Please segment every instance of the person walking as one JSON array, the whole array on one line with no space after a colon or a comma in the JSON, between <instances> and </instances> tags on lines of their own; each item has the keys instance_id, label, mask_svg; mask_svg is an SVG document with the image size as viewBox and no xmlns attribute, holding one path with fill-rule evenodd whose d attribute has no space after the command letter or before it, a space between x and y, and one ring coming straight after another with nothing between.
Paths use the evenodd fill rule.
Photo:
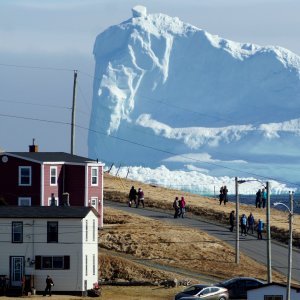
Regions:
<instances>
[{"instance_id":1,"label":"person walking","mask_svg":"<svg viewBox=\"0 0 300 300\"><path fill-rule=\"evenodd\" d=\"M264 226L264 224L262 220L260 219L258 220L257 229L257 239L262 239L262 234Z\"/></svg>"},{"instance_id":2,"label":"person walking","mask_svg":"<svg viewBox=\"0 0 300 300\"><path fill-rule=\"evenodd\" d=\"M139 187L137 194L137 201L136 208L138 208L140 204L141 203L144 209L144 193L142 189L140 188Z\"/></svg>"},{"instance_id":3,"label":"person walking","mask_svg":"<svg viewBox=\"0 0 300 300\"><path fill-rule=\"evenodd\" d=\"M178 197L175 197L175 199L173 203L173 207L175 212L174 214L174 218L177 218L179 214L180 210L179 204Z\"/></svg>"},{"instance_id":4,"label":"person walking","mask_svg":"<svg viewBox=\"0 0 300 300\"><path fill-rule=\"evenodd\" d=\"M46 282L46 286L44 294L45 297L47 294L48 292L50 297L52 292L51 291L53 285L54 287L54 283L52 279L49 275L47 275Z\"/></svg>"},{"instance_id":5,"label":"person walking","mask_svg":"<svg viewBox=\"0 0 300 300\"><path fill-rule=\"evenodd\" d=\"M261 208L262 196L261 189L259 189L256 194L256 200L255 205L256 203L256 208Z\"/></svg>"},{"instance_id":6,"label":"person walking","mask_svg":"<svg viewBox=\"0 0 300 300\"><path fill-rule=\"evenodd\" d=\"M228 190L226 184L223 188L223 198L224 204L225 206L228 201Z\"/></svg>"},{"instance_id":7,"label":"person walking","mask_svg":"<svg viewBox=\"0 0 300 300\"><path fill-rule=\"evenodd\" d=\"M183 219L184 218L186 203L184 198L183 195L179 201L179 212L178 217L180 217L180 215Z\"/></svg>"},{"instance_id":8,"label":"person walking","mask_svg":"<svg viewBox=\"0 0 300 300\"><path fill-rule=\"evenodd\" d=\"M247 234L251 228L251 232L253 235L254 231L254 224L255 222L254 217L252 213L251 211L248 217L248 221L247 219L248 223Z\"/></svg>"},{"instance_id":9,"label":"person walking","mask_svg":"<svg viewBox=\"0 0 300 300\"><path fill-rule=\"evenodd\" d=\"M243 214L240 221L241 225L241 235L243 235L243 233L246 237L247 233L247 218L245 214Z\"/></svg>"},{"instance_id":10,"label":"person walking","mask_svg":"<svg viewBox=\"0 0 300 300\"><path fill-rule=\"evenodd\" d=\"M233 232L235 221L235 212L236 211L232 210L229 217L230 225L230 231Z\"/></svg>"},{"instance_id":11,"label":"person walking","mask_svg":"<svg viewBox=\"0 0 300 300\"><path fill-rule=\"evenodd\" d=\"M129 193L129 199L128 206L130 207L132 206L132 202L134 202L135 207L137 203L136 201L137 193L137 192L135 188L133 187L135 186L132 186Z\"/></svg>"},{"instance_id":12,"label":"person walking","mask_svg":"<svg viewBox=\"0 0 300 300\"><path fill-rule=\"evenodd\" d=\"M219 199L220 205L221 205L224 200L223 187L222 185L220 189Z\"/></svg>"},{"instance_id":13,"label":"person walking","mask_svg":"<svg viewBox=\"0 0 300 300\"><path fill-rule=\"evenodd\" d=\"M265 189L262 189L262 208L265 208L267 197L267 193Z\"/></svg>"}]
</instances>

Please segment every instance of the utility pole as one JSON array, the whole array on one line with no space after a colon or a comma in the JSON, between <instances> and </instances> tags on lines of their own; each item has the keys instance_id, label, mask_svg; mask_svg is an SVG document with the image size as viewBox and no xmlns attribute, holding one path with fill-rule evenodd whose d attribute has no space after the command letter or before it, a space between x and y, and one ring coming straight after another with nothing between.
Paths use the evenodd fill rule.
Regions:
<instances>
[{"instance_id":1,"label":"utility pole","mask_svg":"<svg viewBox=\"0 0 300 300\"><path fill-rule=\"evenodd\" d=\"M293 222L293 192L290 192L290 201L289 220L289 240L288 255L289 259L288 262L288 273L287 286L287 290L286 299L288 300L292 299L290 297L291 281L292 265L292 255L293 237L293 226L292 228Z\"/></svg>"},{"instance_id":2,"label":"utility pole","mask_svg":"<svg viewBox=\"0 0 300 300\"><path fill-rule=\"evenodd\" d=\"M270 217L270 184L267 180L266 184L267 196L267 207L266 211L267 215L266 217L267 227L267 260L268 278L268 283L272 283L272 273L271 254L271 231L270 226L271 222Z\"/></svg>"},{"instance_id":3,"label":"utility pole","mask_svg":"<svg viewBox=\"0 0 300 300\"><path fill-rule=\"evenodd\" d=\"M77 70L74 70L74 75L73 90L73 94L72 111L71 129L71 154L74 154L75 135L75 115L76 93L77 75Z\"/></svg>"},{"instance_id":4,"label":"utility pole","mask_svg":"<svg viewBox=\"0 0 300 300\"><path fill-rule=\"evenodd\" d=\"M235 178L235 183L236 201L236 252L235 263L238 264L239 264L240 260L239 255L239 201L238 180L236 176Z\"/></svg>"}]
</instances>

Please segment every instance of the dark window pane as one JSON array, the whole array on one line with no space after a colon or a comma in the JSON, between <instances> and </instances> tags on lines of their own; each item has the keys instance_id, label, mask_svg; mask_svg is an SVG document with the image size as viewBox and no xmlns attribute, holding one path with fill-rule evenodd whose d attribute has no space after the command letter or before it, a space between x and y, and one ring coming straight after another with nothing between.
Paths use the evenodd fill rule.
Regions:
<instances>
[{"instance_id":1,"label":"dark window pane","mask_svg":"<svg viewBox=\"0 0 300 300\"><path fill-rule=\"evenodd\" d=\"M53 257L53 269L63 269L63 257L59 256L61 257Z\"/></svg>"},{"instance_id":2,"label":"dark window pane","mask_svg":"<svg viewBox=\"0 0 300 300\"><path fill-rule=\"evenodd\" d=\"M23 223L21 222L12 222L12 242L15 243L22 243L23 241Z\"/></svg>"},{"instance_id":3,"label":"dark window pane","mask_svg":"<svg viewBox=\"0 0 300 300\"><path fill-rule=\"evenodd\" d=\"M50 256L43 256L42 259L42 269L51 269L53 268L52 261L52 257Z\"/></svg>"},{"instance_id":4,"label":"dark window pane","mask_svg":"<svg viewBox=\"0 0 300 300\"><path fill-rule=\"evenodd\" d=\"M47 242L49 243L56 242L57 244L58 240L58 222L47 222Z\"/></svg>"}]
</instances>

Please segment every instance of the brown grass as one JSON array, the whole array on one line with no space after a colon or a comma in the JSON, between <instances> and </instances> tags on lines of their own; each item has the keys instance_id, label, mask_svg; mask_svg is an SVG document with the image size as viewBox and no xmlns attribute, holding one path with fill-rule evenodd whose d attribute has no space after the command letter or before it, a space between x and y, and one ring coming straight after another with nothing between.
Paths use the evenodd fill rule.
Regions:
<instances>
[{"instance_id":1,"label":"brown grass","mask_svg":"<svg viewBox=\"0 0 300 300\"><path fill-rule=\"evenodd\" d=\"M105 219L104 223L112 223L113 219L115 224L106 225L100 234L100 247L113 252L124 253L139 259L144 259L159 264L185 269L195 273L200 273L220 278L226 278L238 276L252 276L266 280L267 271L265 266L241 254L239 266L235 264L235 251L232 247L221 241L201 231L182 226L175 226L165 222L155 221L147 218L129 214L106 207L104 213ZM142 271L142 274L132 272L129 276L127 269L125 278L128 280L135 280L144 278L149 279L153 274ZM108 274L106 270L103 270L103 264L100 264L100 276L106 278L111 277L111 273ZM283 281L284 277L280 274L274 271L273 277L275 281ZM124 266L113 275L118 277L124 275ZM157 276L162 279L166 274Z\"/></svg>"},{"instance_id":2,"label":"brown grass","mask_svg":"<svg viewBox=\"0 0 300 300\"><path fill-rule=\"evenodd\" d=\"M184 195L187 203L189 214L193 214L196 216L200 216L215 221L228 224L228 218L231 211L235 209L235 203L228 202L226 206L220 206L218 199L206 197L171 189L146 184L105 174L104 177L104 199L126 203L131 186L140 187L144 190L146 206L166 210L172 210L172 204L175 196L179 196ZM271 208L271 234L272 238L283 242L287 242L288 236L288 213ZM240 215L244 213L247 215L252 212L256 220L261 219L266 223L266 209L256 209L254 205L240 204ZM294 240L294 246L300 247L300 215L295 215L293 224Z\"/></svg>"}]
</instances>

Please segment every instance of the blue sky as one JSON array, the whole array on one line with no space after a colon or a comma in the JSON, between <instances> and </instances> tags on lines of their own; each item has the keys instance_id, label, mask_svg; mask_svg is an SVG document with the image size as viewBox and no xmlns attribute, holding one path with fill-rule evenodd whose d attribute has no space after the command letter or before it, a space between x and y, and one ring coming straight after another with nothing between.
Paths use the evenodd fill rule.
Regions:
<instances>
[{"instance_id":1,"label":"blue sky","mask_svg":"<svg viewBox=\"0 0 300 300\"><path fill-rule=\"evenodd\" d=\"M75 152L80 155L87 155L87 130L91 105L94 68L93 47L96 36L108 27L121 22L131 17L131 8L137 4L146 6L149 13L164 13L179 18L183 21L192 24L209 32L234 41L255 43L261 45L277 45L287 48L300 56L299 21L300 1L256 0L249 1L227 0L183 0L179 1L163 0L134 1L124 0L72 0L49 1L31 0L2 0L0 6L0 77L1 81L0 98L0 148L9 151L25 151L34 137L39 145L41 151L70 151L70 129L73 76L73 70L79 70L78 77L76 123L83 128L76 128Z\"/></svg>"}]
</instances>

